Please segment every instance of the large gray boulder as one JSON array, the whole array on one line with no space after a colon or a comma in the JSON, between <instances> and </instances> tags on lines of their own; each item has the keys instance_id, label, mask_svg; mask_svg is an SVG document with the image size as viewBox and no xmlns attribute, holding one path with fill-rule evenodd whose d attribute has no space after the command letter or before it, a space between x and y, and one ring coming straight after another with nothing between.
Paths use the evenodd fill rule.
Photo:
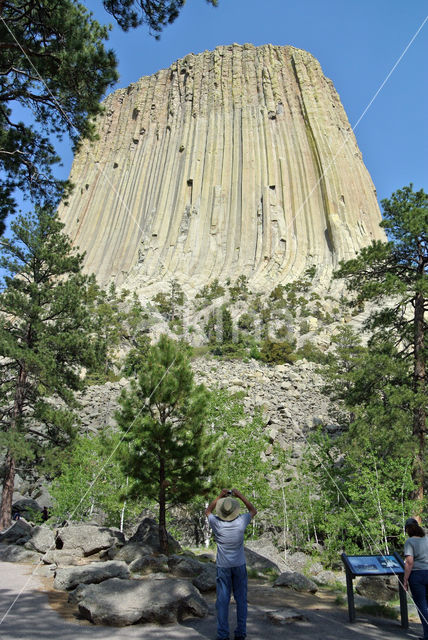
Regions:
<instances>
[{"instance_id":1,"label":"large gray boulder","mask_svg":"<svg viewBox=\"0 0 428 640\"><path fill-rule=\"evenodd\" d=\"M49 550L55 549L55 534L49 527L45 526L37 526L32 529L31 533L31 537L25 545L26 549L35 550L45 554Z\"/></svg>"},{"instance_id":2,"label":"large gray boulder","mask_svg":"<svg viewBox=\"0 0 428 640\"><path fill-rule=\"evenodd\" d=\"M19 545L9 544L0 544L0 561L7 562L28 563L37 564L40 560L40 554L30 550L28 550Z\"/></svg>"},{"instance_id":3,"label":"large gray boulder","mask_svg":"<svg viewBox=\"0 0 428 640\"><path fill-rule=\"evenodd\" d=\"M274 587L287 587L292 588L297 591L315 593L319 590L316 584L305 576L297 572L283 572L275 581L273 584Z\"/></svg>"},{"instance_id":4,"label":"large gray boulder","mask_svg":"<svg viewBox=\"0 0 428 640\"><path fill-rule=\"evenodd\" d=\"M19 513L21 517L25 518L27 520L33 521L39 518L42 511L42 508L39 503L35 500L31 498L22 498L22 499L15 501L12 506L12 514Z\"/></svg>"},{"instance_id":5,"label":"large gray boulder","mask_svg":"<svg viewBox=\"0 0 428 640\"><path fill-rule=\"evenodd\" d=\"M123 534L117 530L93 525L84 524L82 525L71 525L58 530L56 538L56 548L65 551L70 551L74 554L80 553L84 556L89 556L114 546L122 546L125 542L125 538Z\"/></svg>"},{"instance_id":6,"label":"large gray boulder","mask_svg":"<svg viewBox=\"0 0 428 640\"><path fill-rule=\"evenodd\" d=\"M58 567L63 567L73 565L80 565L82 555L80 549L78 554L65 551L51 549L46 552L42 557L43 562L48 565L55 565Z\"/></svg>"},{"instance_id":7,"label":"large gray boulder","mask_svg":"<svg viewBox=\"0 0 428 640\"><path fill-rule=\"evenodd\" d=\"M140 580L124 580L113 578L96 585L89 585L79 590L78 596L79 600L78 605L80 614L85 618L96 624L100 624L116 626L124 626L141 622L153 622L163 624L173 623L182 620L187 617L205 617L208 612L208 606L197 589L187 581L163 577L154 576Z\"/></svg>"},{"instance_id":8,"label":"large gray boulder","mask_svg":"<svg viewBox=\"0 0 428 640\"><path fill-rule=\"evenodd\" d=\"M64 568L57 569L53 585L55 589L62 590L69 590L73 589L80 584L98 584L108 579L115 578L125 579L130 577L130 572L128 566L125 562L114 561L94 563L88 565Z\"/></svg>"},{"instance_id":9,"label":"large gray boulder","mask_svg":"<svg viewBox=\"0 0 428 640\"><path fill-rule=\"evenodd\" d=\"M279 572L289 570L291 570L285 559L283 554L280 554L273 543L269 538L269 534L265 534L258 539L246 541L245 549L250 550L269 560L279 568Z\"/></svg>"},{"instance_id":10,"label":"large gray boulder","mask_svg":"<svg viewBox=\"0 0 428 640\"><path fill-rule=\"evenodd\" d=\"M128 542L122 547L113 551L109 551L109 555L116 560L120 560L130 564L135 561L141 558L148 556L152 553L152 548L149 546L144 544L140 544L136 542Z\"/></svg>"},{"instance_id":11,"label":"large gray boulder","mask_svg":"<svg viewBox=\"0 0 428 640\"><path fill-rule=\"evenodd\" d=\"M330 570L324 570L313 576L314 582L319 585L325 585L327 584L332 585L339 583L345 585L346 583L346 577L344 573L336 573Z\"/></svg>"},{"instance_id":12,"label":"large gray boulder","mask_svg":"<svg viewBox=\"0 0 428 640\"><path fill-rule=\"evenodd\" d=\"M190 556L173 555L168 558L168 565L171 571L175 576L180 577L189 577L193 578L199 575L202 571L204 567L204 564L194 558Z\"/></svg>"},{"instance_id":13,"label":"large gray boulder","mask_svg":"<svg viewBox=\"0 0 428 640\"><path fill-rule=\"evenodd\" d=\"M150 574L155 573L169 572L168 557L164 555L160 554L155 556L153 555L148 555L140 557L135 560L129 564L129 568L132 573L137 573L141 575L146 575Z\"/></svg>"},{"instance_id":14,"label":"large gray boulder","mask_svg":"<svg viewBox=\"0 0 428 640\"><path fill-rule=\"evenodd\" d=\"M203 568L201 573L196 577L192 581L193 585L201 592L204 593L216 590L216 566L210 563L206 563Z\"/></svg>"},{"instance_id":15,"label":"large gray boulder","mask_svg":"<svg viewBox=\"0 0 428 640\"><path fill-rule=\"evenodd\" d=\"M33 528L25 519L20 518L19 520L13 522L10 527L0 534L0 543L7 543L14 544L18 542L24 543L28 540L31 535Z\"/></svg>"},{"instance_id":16,"label":"large gray boulder","mask_svg":"<svg viewBox=\"0 0 428 640\"><path fill-rule=\"evenodd\" d=\"M394 576L363 576L358 581L356 585L356 592L361 596L375 601L381 603L385 603L396 598L398 594L398 579Z\"/></svg>"},{"instance_id":17,"label":"large gray boulder","mask_svg":"<svg viewBox=\"0 0 428 640\"><path fill-rule=\"evenodd\" d=\"M312 557L300 551L297 552L287 555L287 564L290 570L296 572L302 573L306 573L313 562Z\"/></svg>"},{"instance_id":18,"label":"large gray boulder","mask_svg":"<svg viewBox=\"0 0 428 640\"><path fill-rule=\"evenodd\" d=\"M248 548L244 547L247 566L252 569L262 572L269 571L279 574L280 572L279 568L277 564L271 560Z\"/></svg>"},{"instance_id":19,"label":"large gray boulder","mask_svg":"<svg viewBox=\"0 0 428 640\"><path fill-rule=\"evenodd\" d=\"M160 552L159 539L159 526L157 522L150 518L147 517L143 519L134 535L129 540L129 542L150 547L152 552ZM168 533L168 549L169 553L178 553L181 549L179 543Z\"/></svg>"}]
</instances>

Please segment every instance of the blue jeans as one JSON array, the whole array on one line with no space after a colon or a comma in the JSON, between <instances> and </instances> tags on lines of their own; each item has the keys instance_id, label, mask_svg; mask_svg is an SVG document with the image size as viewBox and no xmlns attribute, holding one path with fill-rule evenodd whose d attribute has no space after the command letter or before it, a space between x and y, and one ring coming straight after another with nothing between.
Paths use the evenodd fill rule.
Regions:
<instances>
[{"instance_id":1,"label":"blue jeans","mask_svg":"<svg viewBox=\"0 0 428 640\"><path fill-rule=\"evenodd\" d=\"M247 600L247 575L246 564L240 566L228 568L224 567L217 567L216 587L217 597L216 603L217 615L217 635L218 639L223 640L229 638L229 625L228 621L229 613L229 604L232 590L236 602L237 622L237 626L235 630L235 636L241 638L246 638Z\"/></svg>"},{"instance_id":2,"label":"blue jeans","mask_svg":"<svg viewBox=\"0 0 428 640\"><path fill-rule=\"evenodd\" d=\"M409 577L409 584L412 596L417 609L423 628L423 636L425 640L428 640L428 609L426 588L428 587L428 570L412 570L412 571Z\"/></svg>"}]
</instances>

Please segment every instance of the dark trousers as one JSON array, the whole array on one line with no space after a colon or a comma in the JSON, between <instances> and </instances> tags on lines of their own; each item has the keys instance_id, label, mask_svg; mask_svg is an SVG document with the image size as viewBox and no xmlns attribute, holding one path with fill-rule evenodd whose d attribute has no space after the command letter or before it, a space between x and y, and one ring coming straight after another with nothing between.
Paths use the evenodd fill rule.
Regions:
<instances>
[{"instance_id":1,"label":"dark trousers","mask_svg":"<svg viewBox=\"0 0 428 640\"><path fill-rule=\"evenodd\" d=\"M409 584L412 596L420 618L423 628L423 634L424 640L428 640L428 605L427 598L428 576L428 570L417 570L413 569L409 577Z\"/></svg>"}]
</instances>

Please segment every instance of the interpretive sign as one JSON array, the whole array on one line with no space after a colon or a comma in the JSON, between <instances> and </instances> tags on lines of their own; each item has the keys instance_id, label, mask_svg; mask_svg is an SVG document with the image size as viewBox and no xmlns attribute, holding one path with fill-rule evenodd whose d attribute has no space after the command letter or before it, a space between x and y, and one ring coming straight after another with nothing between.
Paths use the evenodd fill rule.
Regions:
<instances>
[{"instance_id":1,"label":"interpretive sign","mask_svg":"<svg viewBox=\"0 0 428 640\"><path fill-rule=\"evenodd\" d=\"M394 555L389 555L385 556L381 555L377 556L348 556L344 553L342 556L344 562L355 576L374 575L402 574L404 570L401 559L400 560Z\"/></svg>"},{"instance_id":2,"label":"interpretive sign","mask_svg":"<svg viewBox=\"0 0 428 640\"><path fill-rule=\"evenodd\" d=\"M348 610L350 623L355 621L355 608L353 586L353 579L357 576L370 576L393 575L397 576L398 582L400 602L401 626L408 629L408 615L406 594L402 585L402 577L404 573L404 564L402 559L396 552L392 555L375 555L349 556L344 553L341 556L345 567L347 586Z\"/></svg>"}]
</instances>

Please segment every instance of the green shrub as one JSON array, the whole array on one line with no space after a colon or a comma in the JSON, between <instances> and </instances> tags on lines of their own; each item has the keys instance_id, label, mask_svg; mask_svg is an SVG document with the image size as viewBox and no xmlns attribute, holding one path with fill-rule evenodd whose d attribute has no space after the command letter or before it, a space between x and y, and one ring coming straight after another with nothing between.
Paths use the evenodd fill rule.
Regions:
<instances>
[{"instance_id":1,"label":"green shrub","mask_svg":"<svg viewBox=\"0 0 428 640\"><path fill-rule=\"evenodd\" d=\"M210 304L214 299L221 297L225 294L225 290L223 286L221 286L218 279L214 279L211 283L204 286L195 296L195 305L197 310L199 310Z\"/></svg>"},{"instance_id":2,"label":"green shrub","mask_svg":"<svg viewBox=\"0 0 428 640\"><path fill-rule=\"evenodd\" d=\"M297 359L301 359L304 358L310 361L321 364L326 364L329 360L329 356L325 353L318 347L311 342L307 340L296 352Z\"/></svg>"},{"instance_id":3,"label":"green shrub","mask_svg":"<svg viewBox=\"0 0 428 640\"><path fill-rule=\"evenodd\" d=\"M295 362L296 358L294 351L295 343L287 341L281 341L275 342L267 338L262 341L260 352L260 359L265 362L271 364L278 364L291 363Z\"/></svg>"},{"instance_id":4,"label":"green shrub","mask_svg":"<svg viewBox=\"0 0 428 640\"><path fill-rule=\"evenodd\" d=\"M237 322L239 328L250 333L254 332L255 326L255 321L254 317L251 313L245 312L247 313L242 314L238 320L238 324Z\"/></svg>"},{"instance_id":5,"label":"green shrub","mask_svg":"<svg viewBox=\"0 0 428 640\"><path fill-rule=\"evenodd\" d=\"M169 282L169 292L160 292L154 296L153 301L155 303L158 310L167 320L174 320L180 313L180 308L183 307L185 300L184 293L178 281L174 279Z\"/></svg>"},{"instance_id":6,"label":"green shrub","mask_svg":"<svg viewBox=\"0 0 428 640\"><path fill-rule=\"evenodd\" d=\"M248 283L248 278L244 275L240 275L237 279L234 285L230 285L229 288L230 299L232 303L236 302L238 300L246 300L249 294Z\"/></svg>"}]
</instances>

